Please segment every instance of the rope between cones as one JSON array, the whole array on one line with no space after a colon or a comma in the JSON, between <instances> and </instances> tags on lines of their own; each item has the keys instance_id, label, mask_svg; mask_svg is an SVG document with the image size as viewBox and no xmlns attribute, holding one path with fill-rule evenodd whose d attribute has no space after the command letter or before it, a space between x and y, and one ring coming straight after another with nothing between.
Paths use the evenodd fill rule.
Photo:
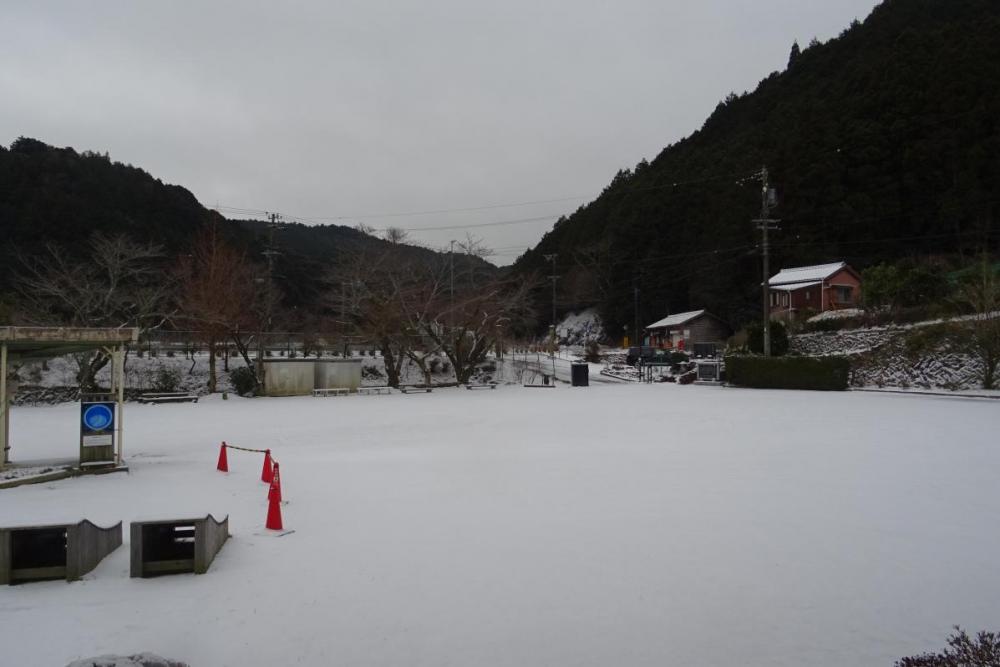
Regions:
<instances>
[{"instance_id":1,"label":"rope between cones","mask_svg":"<svg viewBox=\"0 0 1000 667\"><path fill-rule=\"evenodd\" d=\"M265 453L269 450L261 449L257 449L247 448L236 446L226 443L224 446L228 448L244 451L259 453Z\"/></svg>"},{"instance_id":2,"label":"rope between cones","mask_svg":"<svg viewBox=\"0 0 1000 667\"><path fill-rule=\"evenodd\" d=\"M280 475L280 466L277 460L272 458L271 449L257 449L234 446L222 441L216 470L229 473L227 449L231 448L237 450L265 454L261 476L261 480L269 485L268 492L268 510L265 525L266 529L283 531L283 524L281 514L282 497Z\"/></svg>"}]
</instances>

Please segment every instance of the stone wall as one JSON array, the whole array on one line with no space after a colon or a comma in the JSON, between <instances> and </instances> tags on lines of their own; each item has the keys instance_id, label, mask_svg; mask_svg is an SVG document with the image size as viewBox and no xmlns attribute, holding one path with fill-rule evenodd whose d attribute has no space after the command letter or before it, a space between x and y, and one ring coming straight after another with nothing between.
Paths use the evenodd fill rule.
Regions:
<instances>
[{"instance_id":1,"label":"stone wall","mask_svg":"<svg viewBox=\"0 0 1000 667\"><path fill-rule=\"evenodd\" d=\"M850 357L852 368L852 386L865 386L959 390L981 388L983 362L963 345L962 330L950 324L936 324L923 327L887 327L795 335L790 340L790 352L809 356L844 355Z\"/></svg>"}]
</instances>

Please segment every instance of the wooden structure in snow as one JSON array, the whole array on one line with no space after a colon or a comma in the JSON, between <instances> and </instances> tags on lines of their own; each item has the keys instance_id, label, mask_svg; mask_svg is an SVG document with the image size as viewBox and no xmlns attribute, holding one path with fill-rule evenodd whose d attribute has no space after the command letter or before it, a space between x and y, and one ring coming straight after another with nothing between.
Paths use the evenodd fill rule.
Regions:
<instances>
[{"instance_id":1,"label":"wooden structure in snow","mask_svg":"<svg viewBox=\"0 0 1000 667\"><path fill-rule=\"evenodd\" d=\"M107 528L101 528L86 519L74 524L63 524L0 528L0 584L11 584L64 578L68 581L76 580L95 568L100 561L122 544L122 522Z\"/></svg>"},{"instance_id":2,"label":"wooden structure in snow","mask_svg":"<svg viewBox=\"0 0 1000 667\"><path fill-rule=\"evenodd\" d=\"M11 397L18 387L7 380L10 363L43 360L63 355L96 350L102 350L112 358L112 384L110 401L117 406L112 445L99 451L95 449L91 453L98 454L104 467L120 466L122 461L124 432L123 426L124 380L124 361L126 344L138 342L139 330L134 328L27 327L5 326L0 328L0 452L0 469L10 461L9 416ZM81 443L81 464L96 462L88 459L89 455Z\"/></svg>"},{"instance_id":3,"label":"wooden structure in snow","mask_svg":"<svg viewBox=\"0 0 1000 667\"><path fill-rule=\"evenodd\" d=\"M729 325L718 317L705 310L698 310L671 315L645 327L649 347L657 349L676 349L680 351L691 350L694 345L711 343L721 345L732 335L733 331Z\"/></svg>"},{"instance_id":4,"label":"wooden structure in snow","mask_svg":"<svg viewBox=\"0 0 1000 667\"><path fill-rule=\"evenodd\" d=\"M131 548L130 577L149 577L170 574L189 573L202 574L207 572L216 555L229 537L228 526L228 515L219 521L209 514L202 518L194 519L175 519L139 522L132 522L130 528Z\"/></svg>"}]
</instances>

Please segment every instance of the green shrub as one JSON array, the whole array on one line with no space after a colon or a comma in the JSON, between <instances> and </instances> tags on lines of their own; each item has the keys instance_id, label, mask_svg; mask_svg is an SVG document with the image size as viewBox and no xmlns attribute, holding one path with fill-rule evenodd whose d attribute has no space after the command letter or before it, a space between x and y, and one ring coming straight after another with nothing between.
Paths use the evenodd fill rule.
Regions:
<instances>
[{"instance_id":1,"label":"green shrub","mask_svg":"<svg viewBox=\"0 0 1000 667\"><path fill-rule=\"evenodd\" d=\"M771 352L773 356L783 356L788 352L789 346L789 339L786 327L781 321L771 320L770 325ZM763 326L757 322L746 327L747 339L747 346L751 352L758 354L763 354Z\"/></svg>"},{"instance_id":2,"label":"green shrub","mask_svg":"<svg viewBox=\"0 0 1000 667\"><path fill-rule=\"evenodd\" d=\"M160 392L175 392L179 386L181 381L181 373L175 368L165 366L161 366L157 369L154 381L154 390Z\"/></svg>"},{"instance_id":3,"label":"green shrub","mask_svg":"<svg viewBox=\"0 0 1000 667\"><path fill-rule=\"evenodd\" d=\"M231 383L239 395L247 395L252 393L256 388L256 378L252 370L242 365L241 367L235 368L229 372L229 378Z\"/></svg>"},{"instance_id":4,"label":"green shrub","mask_svg":"<svg viewBox=\"0 0 1000 667\"><path fill-rule=\"evenodd\" d=\"M731 356L725 359L727 380L732 385L760 388L815 390L847 390L850 371L849 361L843 357L781 357Z\"/></svg>"}]
</instances>

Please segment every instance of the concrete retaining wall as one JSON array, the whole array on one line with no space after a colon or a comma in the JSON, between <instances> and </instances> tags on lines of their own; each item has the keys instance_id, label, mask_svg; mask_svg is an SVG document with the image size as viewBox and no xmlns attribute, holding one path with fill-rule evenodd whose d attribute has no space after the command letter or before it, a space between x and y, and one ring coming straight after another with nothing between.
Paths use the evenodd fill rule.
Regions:
<instances>
[{"instance_id":1,"label":"concrete retaining wall","mask_svg":"<svg viewBox=\"0 0 1000 667\"><path fill-rule=\"evenodd\" d=\"M310 395L313 389L344 388L355 392L361 384L362 359L265 359L263 363L264 375L264 391L267 396L289 396Z\"/></svg>"}]
</instances>

